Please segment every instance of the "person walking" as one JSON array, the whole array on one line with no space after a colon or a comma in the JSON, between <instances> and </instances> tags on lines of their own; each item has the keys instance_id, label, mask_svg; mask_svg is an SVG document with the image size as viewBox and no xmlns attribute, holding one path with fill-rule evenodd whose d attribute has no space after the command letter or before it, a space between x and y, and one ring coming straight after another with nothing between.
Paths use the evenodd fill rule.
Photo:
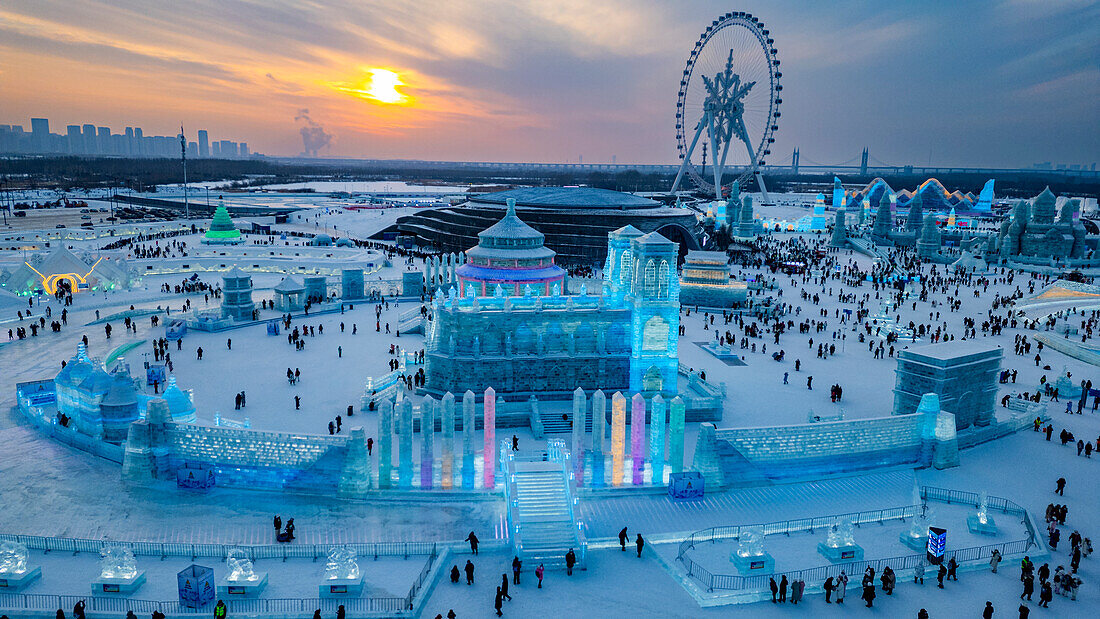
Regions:
<instances>
[{"instance_id":1,"label":"person walking","mask_svg":"<svg viewBox=\"0 0 1100 619\"><path fill-rule=\"evenodd\" d=\"M641 535L637 533L637 537L635 542L637 549L637 557L641 559L641 554L645 543Z\"/></svg>"},{"instance_id":2,"label":"person walking","mask_svg":"<svg viewBox=\"0 0 1100 619\"><path fill-rule=\"evenodd\" d=\"M512 562L513 580L513 585L520 585L520 575L522 562L519 560L518 556L515 556Z\"/></svg>"},{"instance_id":3,"label":"person walking","mask_svg":"<svg viewBox=\"0 0 1100 619\"><path fill-rule=\"evenodd\" d=\"M219 599L215 607L214 611L214 615L215 619L225 619L227 615L227 608L223 600Z\"/></svg>"},{"instance_id":4,"label":"person walking","mask_svg":"<svg viewBox=\"0 0 1100 619\"><path fill-rule=\"evenodd\" d=\"M467 561L464 568L466 579L468 585L472 585L474 581L474 566L470 560Z\"/></svg>"},{"instance_id":5,"label":"person walking","mask_svg":"<svg viewBox=\"0 0 1100 619\"><path fill-rule=\"evenodd\" d=\"M457 565L453 565L450 572L450 576L452 584L458 584L460 577L460 571Z\"/></svg>"},{"instance_id":6,"label":"person walking","mask_svg":"<svg viewBox=\"0 0 1100 619\"><path fill-rule=\"evenodd\" d=\"M1025 599L1031 602L1034 589L1034 577L1029 574L1022 577L1023 587L1023 591L1020 596L1021 601Z\"/></svg>"},{"instance_id":7,"label":"person walking","mask_svg":"<svg viewBox=\"0 0 1100 619\"><path fill-rule=\"evenodd\" d=\"M1053 590L1050 582L1043 582L1041 586L1039 607L1049 608L1049 603L1053 597Z\"/></svg>"},{"instance_id":8,"label":"person walking","mask_svg":"<svg viewBox=\"0 0 1100 619\"><path fill-rule=\"evenodd\" d=\"M346 611L345 606L341 604L337 609L337 615L336 619L346 619Z\"/></svg>"},{"instance_id":9,"label":"person walking","mask_svg":"<svg viewBox=\"0 0 1100 619\"><path fill-rule=\"evenodd\" d=\"M958 565L954 556L951 556L948 562L947 566L948 572L947 577L952 580L958 581L957 574L957 569Z\"/></svg>"},{"instance_id":10,"label":"person walking","mask_svg":"<svg viewBox=\"0 0 1100 619\"><path fill-rule=\"evenodd\" d=\"M773 604L777 603L778 585L775 580L774 577L770 577L769 582L769 587L771 592Z\"/></svg>"},{"instance_id":11,"label":"person walking","mask_svg":"<svg viewBox=\"0 0 1100 619\"><path fill-rule=\"evenodd\" d=\"M786 575L783 575L779 584L779 603L785 603L787 596L787 591L789 584Z\"/></svg>"},{"instance_id":12,"label":"person walking","mask_svg":"<svg viewBox=\"0 0 1100 619\"><path fill-rule=\"evenodd\" d=\"M984 609L982 615L983 619L992 619L995 611L993 606L991 602L987 601Z\"/></svg>"},{"instance_id":13,"label":"person walking","mask_svg":"<svg viewBox=\"0 0 1100 619\"><path fill-rule=\"evenodd\" d=\"M496 587L496 592L494 604L497 616L502 616L503 597L502 592L500 587Z\"/></svg>"},{"instance_id":14,"label":"person walking","mask_svg":"<svg viewBox=\"0 0 1100 619\"><path fill-rule=\"evenodd\" d=\"M538 588L542 588L543 579L544 575L544 566L540 563L536 569L535 572L538 582Z\"/></svg>"},{"instance_id":15,"label":"person walking","mask_svg":"<svg viewBox=\"0 0 1100 619\"><path fill-rule=\"evenodd\" d=\"M800 579L792 583L791 603L796 604L802 599L806 582Z\"/></svg>"},{"instance_id":16,"label":"person walking","mask_svg":"<svg viewBox=\"0 0 1100 619\"><path fill-rule=\"evenodd\" d=\"M1060 496L1064 496L1064 489L1067 483L1065 477L1060 477L1056 482L1056 488L1055 493L1059 494Z\"/></svg>"},{"instance_id":17,"label":"person walking","mask_svg":"<svg viewBox=\"0 0 1100 619\"><path fill-rule=\"evenodd\" d=\"M628 539L627 527L623 527L619 533L618 537L622 552L625 552L625 546Z\"/></svg>"},{"instance_id":18,"label":"person walking","mask_svg":"<svg viewBox=\"0 0 1100 619\"><path fill-rule=\"evenodd\" d=\"M1019 619L1028 619L1030 612L1030 608L1022 603L1019 607Z\"/></svg>"},{"instance_id":19,"label":"person walking","mask_svg":"<svg viewBox=\"0 0 1100 619\"><path fill-rule=\"evenodd\" d=\"M571 576L572 574L573 568L576 562L576 556L573 549L571 547L566 554L565 559L567 571L567 575Z\"/></svg>"},{"instance_id":20,"label":"person walking","mask_svg":"<svg viewBox=\"0 0 1100 619\"><path fill-rule=\"evenodd\" d=\"M836 600L838 604L842 604L844 600L846 589L849 579L845 571L843 569L839 577L838 577L836 589Z\"/></svg>"},{"instance_id":21,"label":"person walking","mask_svg":"<svg viewBox=\"0 0 1100 619\"><path fill-rule=\"evenodd\" d=\"M938 588L944 589L944 579L947 575L948 571L946 566L941 563L937 574Z\"/></svg>"},{"instance_id":22,"label":"person walking","mask_svg":"<svg viewBox=\"0 0 1100 619\"><path fill-rule=\"evenodd\" d=\"M826 604L831 603L831 597L835 587L833 577L829 576L824 583L823 588L825 595L825 600Z\"/></svg>"},{"instance_id":23,"label":"person walking","mask_svg":"<svg viewBox=\"0 0 1100 619\"><path fill-rule=\"evenodd\" d=\"M276 535L280 534L282 527L282 520L279 515L275 515L273 519L273 526L275 530Z\"/></svg>"},{"instance_id":24,"label":"person walking","mask_svg":"<svg viewBox=\"0 0 1100 619\"><path fill-rule=\"evenodd\" d=\"M914 583L918 582L923 585L924 581L925 568L924 559L922 558L918 560L918 561L916 566L914 570Z\"/></svg>"},{"instance_id":25,"label":"person walking","mask_svg":"<svg viewBox=\"0 0 1100 619\"><path fill-rule=\"evenodd\" d=\"M471 551L475 556L478 555L478 546L479 542L478 538L472 530L464 541L468 541L470 545Z\"/></svg>"},{"instance_id":26,"label":"person walking","mask_svg":"<svg viewBox=\"0 0 1100 619\"><path fill-rule=\"evenodd\" d=\"M502 574L502 584L498 587L503 597L510 601L512 600L511 596L508 593L508 588L509 584L506 572L505 574Z\"/></svg>"},{"instance_id":27,"label":"person walking","mask_svg":"<svg viewBox=\"0 0 1100 619\"><path fill-rule=\"evenodd\" d=\"M990 561L990 565L992 573L997 573L998 568L998 564L1001 562L1002 558L1000 551L997 549L993 549Z\"/></svg>"}]
</instances>

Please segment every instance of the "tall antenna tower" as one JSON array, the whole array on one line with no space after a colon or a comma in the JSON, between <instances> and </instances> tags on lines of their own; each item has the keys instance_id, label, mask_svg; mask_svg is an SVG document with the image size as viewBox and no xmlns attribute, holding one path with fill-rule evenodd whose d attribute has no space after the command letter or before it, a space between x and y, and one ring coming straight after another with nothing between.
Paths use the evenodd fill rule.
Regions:
<instances>
[{"instance_id":1,"label":"tall antenna tower","mask_svg":"<svg viewBox=\"0 0 1100 619\"><path fill-rule=\"evenodd\" d=\"M187 144L184 132L184 128L181 123L180 137L181 153L181 161L183 173L183 177L185 204L185 218L189 219L189 202L187 178L186 163L186 152Z\"/></svg>"}]
</instances>

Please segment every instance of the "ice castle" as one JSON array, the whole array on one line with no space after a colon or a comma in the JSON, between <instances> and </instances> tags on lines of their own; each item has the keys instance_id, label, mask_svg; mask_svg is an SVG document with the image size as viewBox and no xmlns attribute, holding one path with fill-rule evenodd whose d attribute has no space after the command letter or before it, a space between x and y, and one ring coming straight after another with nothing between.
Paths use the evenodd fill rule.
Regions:
<instances>
[{"instance_id":1,"label":"ice castle","mask_svg":"<svg viewBox=\"0 0 1100 619\"><path fill-rule=\"evenodd\" d=\"M426 390L431 394L482 392L490 386L500 395L562 395L570 398L575 389L675 394L677 390L679 310L679 284L675 270L679 246L657 233L644 234L630 225L609 233L602 295L568 294L564 270L554 264L555 253L543 244L543 235L518 219L511 202L503 219L479 235L479 245L466 253L470 260L456 271L461 288L451 288L446 296L438 289L432 303L432 318L426 340Z\"/></svg>"}]
</instances>

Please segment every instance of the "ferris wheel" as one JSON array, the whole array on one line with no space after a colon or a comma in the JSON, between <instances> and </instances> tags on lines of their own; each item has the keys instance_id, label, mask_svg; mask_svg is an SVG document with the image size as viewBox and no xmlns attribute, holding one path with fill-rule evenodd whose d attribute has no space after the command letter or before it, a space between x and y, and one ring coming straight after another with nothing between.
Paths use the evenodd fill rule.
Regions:
<instances>
[{"instance_id":1,"label":"ferris wheel","mask_svg":"<svg viewBox=\"0 0 1100 619\"><path fill-rule=\"evenodd\" d=\"M750 177L755 179L767 202L768 197L759 168L764 165L778 127L779 107L782 102L778 53L770 34L759 19L746 12L730 12L713 21L700 36L689 56L681 79L676 108L676 137L681 164L671 192L677 192L686 172L699 190L721 199L728 169L738 175L728 181L744 184ZM709 174L707 170L708 149L710 158Z\"/></svg>"}]
</instances>

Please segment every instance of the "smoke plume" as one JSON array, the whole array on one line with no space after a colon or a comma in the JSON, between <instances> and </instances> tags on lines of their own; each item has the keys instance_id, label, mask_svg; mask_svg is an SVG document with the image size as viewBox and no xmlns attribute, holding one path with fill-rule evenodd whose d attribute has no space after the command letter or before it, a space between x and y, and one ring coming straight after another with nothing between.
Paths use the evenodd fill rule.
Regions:
<instances>
[{"instance_id":1,"label":"smoke plume","mask_svg":"<svg viewBox=\"0 0 1100 619\"><path fill-rule=\"evenodd\" d=\"M299 109L298 113L295 117L295 122L301 122L304 124L300 128L300 132L303 142L303 156L309 156L316 157L320 149L330 144L333 136L325 131L323 127L310 118L308 109Z\"/></svg>"}]
</instances>

